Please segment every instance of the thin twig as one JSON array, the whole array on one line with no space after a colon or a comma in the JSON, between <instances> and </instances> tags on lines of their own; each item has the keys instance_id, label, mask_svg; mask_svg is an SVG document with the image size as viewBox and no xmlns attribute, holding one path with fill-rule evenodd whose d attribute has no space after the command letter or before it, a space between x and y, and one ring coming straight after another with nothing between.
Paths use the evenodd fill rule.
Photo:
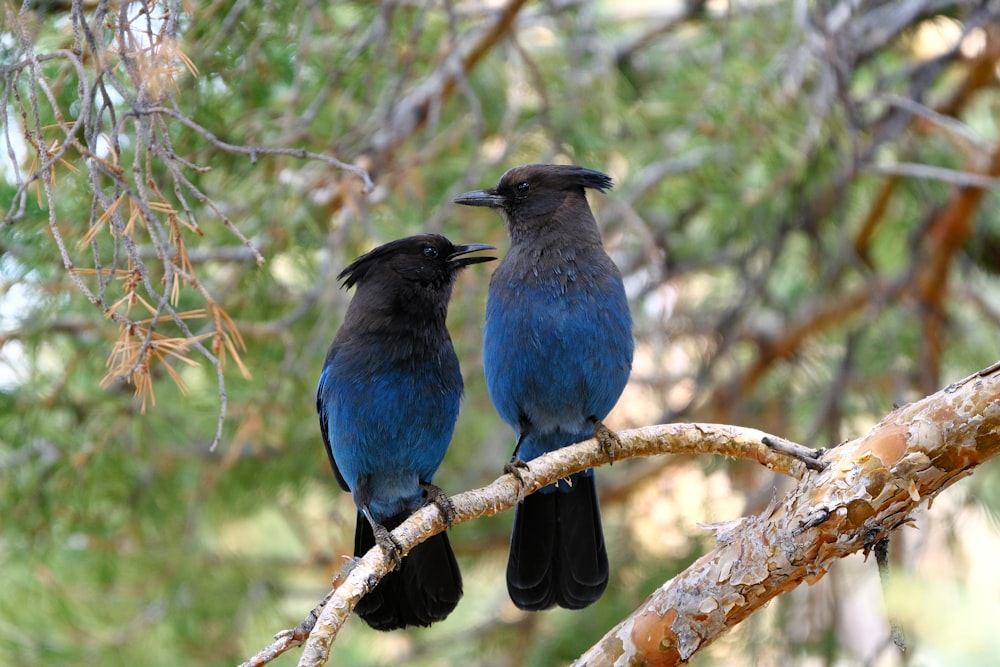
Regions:
<instances>
[{"instance_id":1,"label":"thin twig","mask_svg":"<svg viewBox=\"0 0 1000 667\"><path fill-rule=\"evenodd\" d=\"M359 166L344 162L332 156L301 149L280 147L248 146L233 144L223 141L201 125L175 110L164 107L149 107L147 108L134 108L129 113L136 116L158 114L162 114L170 117L194 131L204 138L217 148L225 152L249 156L252 163L256 162L258 156L263 155L287 156L318 161L355 174L363 181L363 191L367 193L372 191L374 185L367 170Z\"/></svg>"},{"instance_id":2,"label":"thin twig","mask_svg":"<svg viewBox=\"0 0 1000 667\"><path fill-rule=\"evenodd\" d=\"M992 189L1000 188L1000 178L993 177L977 173L955 170L931 165L905 162L890 164L873 164L864 166L861 170L870 173L912 177L922 179L939 181L963 187L972 187Z\"/></svg>"}]
</instances>

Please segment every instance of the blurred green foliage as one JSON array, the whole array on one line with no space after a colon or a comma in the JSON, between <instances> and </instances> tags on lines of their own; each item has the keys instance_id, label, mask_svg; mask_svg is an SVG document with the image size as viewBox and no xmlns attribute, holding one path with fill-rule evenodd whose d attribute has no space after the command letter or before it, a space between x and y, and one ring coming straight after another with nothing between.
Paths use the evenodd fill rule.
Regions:
<instances>
[{"instance_id":1,"label":"blurred green foliage","mask_svg":"<svg viewBox=\"0 0 1000 667\"><path fill-rule=\"evenodd\" d=\"M183 392L162 365L151 367L155 404L143 405L123 379L102 383L120 328L82 296L60 260L44 199L30 186L23 211L0 229L0 609L0 664L229 665L240 663L309 613L352 548L354 507L333 481L317 429L313 396L322 358L350 298L334 280L341 267L376 244L421 231L440 231L457 242L507 243L498 218L451 205L454 193L494 183L508 166L530 162L573 162L612 173L618 189L593 201L609 247L628 279L641 358L616 427L678 419L737 422L822 447L862 433L897 403L912 400L996 361L1000 310L998 193L989 190L973 212L965 245L949 257L944 297L930 302L915 287L935 252L934 213L954 204L956 188L946 183L872 173L868 167L905 161L974 172L997 141L998 94L994 84L980 86L949 114L963 130L895 114L890 96L908 96L931 108L948 101L983 56L953 48L963 28L996 49L995 18L962 2L921 15L880 41L859 27L893 2L864 3L844 29L831 27L837 3L701 4L664 8L641 2L542 2L524 7L496 41L484 37L503 10L494 3L150 3L151 17L170 9L178 20L179 50L197 70L175 58L160 101L204 130L164 117L172 151L194 166L183 173L215 205L187 196L201 233L182 232L200 284L229 315L246 341L244 379L231 357L223 373L229 408L220 445L210 450L220 406L216 373L209 359L189 351L197 367L169 360L188 388ZM515 613L501 583L509 516L455 527L453 538L466 578L466 598L451 619L425 631L378 635L352 620L334 645L333 662L352 665L411 664L552 665L572 661L657 587L711 546L702 509L680 512L651 531L632 500L640 490L656 489L649 511L665 506L677 472L669 460L624 463L601 471L615 580L604 599L585 612ZM454 441L436 482L454 493L495 479L514 444L489 403L478 346L488 275L475 267L461 276L448 319L466 378L466 395ZM837 622L834 592L790 598L694 661L698 664L801 664L810 657L846 664L871 658ZM6 132L24 180L36 169L21 134L32 130L23 38L40 54L74 46L73 19L64 9L6 5L0 35ZM72 148L56 166L55 219L76 268L124 267L126 236L147 256L153 285L165 277L149 227L77 245L95 219L86 155ZM122 124L117 162L126 176L145 165L166 202L182 207L169 173L155 155L135 154L135 125ZM357 176L312 159L226 151L216 141L326 153L370 170L376 188L364 195ZM62 57L43 61L40 70L63 118L80 109L75 69ZM958 503L930 512L926 520L982 505L997 513L996 466L977 471ZM729 493L751 511L777 482L766 473L729 466ZM204 295L190 282L180 288L177 311L204 308ZM0 179L0 202L21 196L11 164ZM260 266L217 213L221 210L267 261ZM917 47L929 26L946 48L932 58ZM132 101L119 94L101 125L126 116ZM805 608L828 620L806 631L793 627ZM444 86L475 45L483 46L482 57ZM47 130L58 119L44 95L38 123ZM114 45L112 22L96 28L98 42ZM192 324L194 334L212 334L208 320ZM655 538L680 541L684 548L657 547ZM942 332L940 350L928 343L930 330ZM892 181L883 212L876 203ZM295 651L272 664L294 664ZM125 294L112 284L110 302Z\"/></svg>"}]
</instances>

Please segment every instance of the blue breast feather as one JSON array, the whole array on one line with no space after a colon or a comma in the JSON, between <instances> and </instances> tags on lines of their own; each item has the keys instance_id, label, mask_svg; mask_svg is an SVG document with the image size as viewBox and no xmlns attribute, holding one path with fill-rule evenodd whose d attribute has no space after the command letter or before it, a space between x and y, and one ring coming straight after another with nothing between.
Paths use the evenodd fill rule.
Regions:
<instances>
[{"instance_id":1,"label":"blue breast feather","mask_svg":"<svg viewBox=\"0 0 1000 667\"><path fill-rule=\"evenodd\" d=\"M634 348L628 304L620 279L605 278L601 284L583 287L580 282L508 286L502 280L493 285L488 303L484 333L484 362L489 393L501 417L516 430L522 414L530 420L534 437L522 444L521 458L529 460L545 452L592 436L593 428L588 419L592 416L602 420L615 405L628 379Z\"/></svg>"},{"instance_id":2,"label":"blue breast feather","mask_svg":"<svg viewBox=\"0 0 1000 667\"><path fill-rule=\"evenodd\" d=\"M353 492L360 477L369 477L370 506L378 521L421 503L420 481L430 481L445 456L457 418L462 390L461 374L453 354L426 360L373 360L366 355L340 350L323 372L318 387L319 403L327 418L329 440L339 472Z\"/></svg>"}]
</instances>

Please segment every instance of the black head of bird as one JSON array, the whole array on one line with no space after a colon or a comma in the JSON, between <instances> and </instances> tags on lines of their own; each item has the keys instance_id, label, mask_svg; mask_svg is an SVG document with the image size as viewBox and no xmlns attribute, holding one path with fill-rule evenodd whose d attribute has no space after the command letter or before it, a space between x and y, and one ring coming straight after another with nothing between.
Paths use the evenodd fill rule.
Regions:
<instances>
[{"instance_id":1,"label":"black head of bird","mask_svg":"<svg viewBox=\"0 0 1000 667\"><path fill-rule=\"evenodd\" d=\"M354 261L337 276L345 288L372 282L386 281L408 283L433 289L447 288L452 285L459 270L465 266L495 260L493 256L468 256L472 253L484 250L496 250L493 246L482 244L453 245L446 237L434 233L403 238L377 247Z\"/></svg>"},{"instance_id":2,"label":"black head of bird","mask_svg":"<svg viewBox=\"0 0 1000 667\"><path fill-rule=\"evenodd\" d=\"M498 209L516 243L519 237L558 231L583 234L589 242L599 233L584 192L588 187L604 192L612 187L612 179L603 173L577 166L565 165L533 164L511 168L504 173L496 187L463 193L454 198L455 203Z\"/></svg>"}]
</instances>

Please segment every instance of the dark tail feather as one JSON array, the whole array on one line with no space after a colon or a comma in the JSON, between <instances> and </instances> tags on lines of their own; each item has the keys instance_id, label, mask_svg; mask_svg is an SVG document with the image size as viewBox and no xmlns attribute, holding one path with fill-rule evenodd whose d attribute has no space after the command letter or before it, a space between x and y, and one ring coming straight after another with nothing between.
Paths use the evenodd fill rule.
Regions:
<instances>
[{"instance_id":1,"label":"dark tail feather","mask_svg":"<svg viewBox=\"0 0 1000 667\"><path fill-rule=\"evenodd\" d=\"M388 631L411 626L428 626L447 617L457 605L462 595L462 581L459 568L446 533L440 533L418 545L402 560L400 568L386 575L372 591L360 600L354 610L372 629ZM355 556L363 556L376 542L369 522L359 513L357 519L355 538ZM408 516L402 515L391 519L383 525L391 531Z\"/></svg>"},{"instance_id":2,"label":"dark tail feather","mask_svg":"<svg viewBox=\"0 0 1000 667\"><path fill-rule=\"evenodd\" d=\"M510 598L518 608L533 611L547 609L556 603L556 588L555 557L557 524L556 493L536 492L523 500L515 509L514 519L507 570L507 586Z\"/></svg>"},{"instance_id":3,"label":"dark tail feather","mask_svg":"<svg viewBox=\"0 0 1000 667\"><path fill-rule=\"evenodd\" d=\"M561 490L533 493L516 508L507 571L508 592L515 605L524 610L538 611L557 605L570 609L580 609L588 606L600 598L607 586L609 570L594 476L591 472L572 476L572 488L560 485Z\"/></svg>"}]
</instances>

